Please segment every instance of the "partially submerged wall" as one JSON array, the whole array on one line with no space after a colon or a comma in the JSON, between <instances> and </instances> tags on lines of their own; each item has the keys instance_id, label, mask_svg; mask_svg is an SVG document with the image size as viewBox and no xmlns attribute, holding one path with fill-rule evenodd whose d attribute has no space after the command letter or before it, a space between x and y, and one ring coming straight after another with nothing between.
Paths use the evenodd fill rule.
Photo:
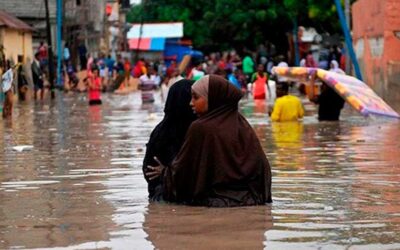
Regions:
<instances>
[{"instance_id":1,"label":"partially submerged wall","mask_svg":"<svg viewBox=\"0 0 400 250\"><path fill-rule=\"evenodd\" d=\"M400 19L398 13L400 13L400 1L396 0L359 0L352 5L353 36L353 40L357 56L365 82L370 86L390 105L400 113Z\"/></svg>"}]
</instances>

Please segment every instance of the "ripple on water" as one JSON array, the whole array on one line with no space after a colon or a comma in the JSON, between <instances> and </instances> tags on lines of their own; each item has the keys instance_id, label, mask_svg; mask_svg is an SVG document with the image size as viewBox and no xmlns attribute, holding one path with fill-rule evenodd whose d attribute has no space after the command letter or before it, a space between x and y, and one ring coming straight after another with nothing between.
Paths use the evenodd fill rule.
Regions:
<instances>
[{"instance_id":1,"label":"ripple on water","mask_svg":"<svg viewBox=\"0 0 400 250\"><path fill-rule=\"evenodd\" d=\"M224 209L212 209L147 203L147 186L142 173L142 163L149 135L153 128L163 117L163 106L158 94L154 105L141 105L139 92L125 96L103 95L104 103L101 107L88 108L86 94L58 95L54 103L38 103L34 105L16 105L14 118L16 122L11 125L0 123L0 135L4 141L0 146L0 212L0 245L1 249L21 248L38 249L97 249L102 248L125 249L130 246L140 249L172 249L178 246L182 249L204 248L217 249L348 249L400 249L400 169L398 152L400 141L393 139L400 136L399 123L365 119L345 109L340 123L320 123L316 120L314 107L305 100L308 113L301 125L302 129L276 130L265 113L266 105L256 105L247 99L241 102L241 109L253 127L272 166L274 203L270 206ZM33 145L32 151L14 152L11 145Z\"/></svg>"}]
</instances>

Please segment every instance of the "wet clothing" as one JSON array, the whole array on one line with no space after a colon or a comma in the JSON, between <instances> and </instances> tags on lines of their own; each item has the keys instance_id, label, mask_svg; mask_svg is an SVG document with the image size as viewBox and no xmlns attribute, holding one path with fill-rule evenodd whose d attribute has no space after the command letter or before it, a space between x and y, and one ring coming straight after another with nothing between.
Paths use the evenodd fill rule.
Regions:
<instances>
[{"instance_id":1,"label":"wet clothing","mask_svg":"<svg viewBox=\"0 0 400 250\"><path fill-rule=\"evenodd\" d=\"M257 71L256 73L254 73L252 77L253 87L253 95L254 99L265 99L266 97L266 93L265 88L268 82L268 77L266 73L263 73L263 75L261 77Z\"/></svg>"},{"instance_id":2,"label":"wet clothing","mask_svg":"<svg viewBox=\"0 0 400 250\"><path fill-rule=\"evenodd\" d=\"M40 89L43 89L44 86L43 81L43 77L42 79L43 73L41 69L39 61L35 60L33 60L31 67L33 80L34 86L34 90L36 91Z\"/></svg>"},{"instance_id":3,"label":"wet clothing","mask_svg":"<svg viewBox=\"0 0 400 250\"><path fill-rule=\"evenodd\" d=\"M131 65L129 61L125 61L124 66L124 70L125 78L128 79L129 79L130 75L131 67Z\"/></svg>"},{"instance_id":4,"label":"wet clothing","mask_svg":"<svg viewBox=\"0 0 400 250\"><path fill-rule=\"evenodd\" d=\"M83 44L82 44L78 46L78 50L80 62L81 67L80 70L85 70L87 66L87 56L86 58L87 51L86 46Z\"/></svg>"},{"instance_id":5,"label":"wet clothing","mask_svg":"<svg viewBox=\"0 0 400 250\"><path fill-rule=\"evenodd\" d=\"M147 74L143 75L139 78L140 82L140 86L142 101L143 103L154 102L154 88L155 90L159 83L159 77L158 79L156 75L145 75Z\"/></svg>"},{"instance_id":6,"label":"wet clothing","mask_svg":"<svg viewBox=\"0 0 400 250\"><path fill-rule=\"evenodd\" d=\"M299 98L295 96L291 95L284 95L284 96L277 98L271 116L271 120L274 121L284 122L287 121L296 121L304 116L304 110L301 102Z\"/></svg>"},{"instance_id":7,"label":"wet clothing","mask_svg":"<svg viewBox=\"0 0 400 250\"><path fill-rule=\"evenodd\" d=\"M183 145L171 167L164 169L164 199L175 202L191 205L195 205L219 207L225 207L259 205L271 202L271 170L268 161L257 137L250 125L238 110L238 103L243 94L225 79L216 75L210 75L209 80L208 105L208 112L193 122L188 131Z\"/></svg>"},{"instance_id":8,"label":"wet clothing","mask_svg":"<svg viewBox=\"0 0 400 250\"><path fill-rule=\"evenodd\" d=\"M319 104L318 115L318 119L321 121L335 121L339 120L339 118L341 110L344 106L344 99L331 88L331 87L325 85L322 90L321 93L314 102L318 103Z\"/></svg>"},{"instance_id":9,"label":"wet clothing","mask_svg":"<svg viewBox=\"0 0 400 250\"><path fill-rule=\"evenodd\" d=\"M92 105L90 106L95 105L101 105L102 103L102 101L100 100L89 100L89 105Z\"/></svg>"},{"instance_id":10,"label":"wet clothing","mask_svg":"<svg viewBox=\"0 0 400 250\"><path fill-rule=\"evenodd\" d=\"M26 96L25 96L28 89L28 82L25 75L25 72L21 63L18 63L16 67L17 74L18 90L18 96L19 100L25 100L26 98Z\"/></svg>"},{"instance_id":11,"label":"wet clothing","mask_svg":"<svg viewBox=\"0 0 400 250\"><path fill-rule=\"evenodd\" d=\"M114 68L115 60L111 58L107 58L106 60L105 58L105 63L108 69L108 76L111 77L113 76L113 72Z\"/></svg>"},{"instance_id":12,"label":"wet clothing","mask_svg":"<svg viewBox=\"0 0 400 250\"><path fill-rule=\"evenodd\" d=\"M89 94L89 104L93 103L94 104L101 104L101 78L99 77L91 77L90 81L91 81L92 86L89 87L88 96Z\"/></svg>"},{"instance_id":13,"label":"wet clothing","mask_svg":"<svg viewBox=\"0 0 400 250\"><path fill-rule=\"evenodd\" d=\"M184 79L177 82L170 88L164 110L165 115L163 119L155 128L152 132L149 139L143 163L143 174L147 173L148 170L147 165L155 166L159 164L152 158L155 156L165 165L170 166L174 158L181 148L187 130L190 125L196 118L196 117L189 105L191 97L191 88L193 81ZM149 199L154 201L162 199L162 187L161 178L150 180L145 175L148 185Z\"/></svg>"}]
</instances>

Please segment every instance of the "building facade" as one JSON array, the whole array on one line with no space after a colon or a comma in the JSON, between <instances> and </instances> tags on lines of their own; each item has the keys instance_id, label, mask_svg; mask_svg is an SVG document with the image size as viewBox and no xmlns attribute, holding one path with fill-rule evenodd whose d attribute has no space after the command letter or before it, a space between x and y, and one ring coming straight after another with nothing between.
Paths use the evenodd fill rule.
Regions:
<instances>
[{"instance_id":1,"label":"building facade","mask_svg":"<svg viewBox=\"0 0 400 250\"><path fill-rule=\"evenodd\" d=\"M29 25L34 28L34 32L32 34L32 38L33 50L36 50L39 46L40 42L43 41L46 43L47 39L46 24L46 18L45 5L44 0L2 0L0 9L7 12L28 24ZM53 51L56 52L57 45L56 42L56 0L49 0L49 11L51 31L53 48Z\"/></svg>"},{"instance_id":2,"label":"building facade","mask_svg":"<svg viewBox=\"0 0 400 250\"><path fill-rule=\"evenodd\" d=\"M104 37L105 35L105 22L106 18L105 14L106 0L64 0L64 19L64 26L63 39L65 43L67 43L70 48L72 60L77 60L77 49L80 44L84 44L86 47L88 52L93 54L96 56L98 52L102 50L105 45Z\"/></svg>"},{"instance_id":3,"label":"building facade","mask_svg":"<svg viewBox=\"0 0 400 250\"><path fill-rule=\"evenodd\" d=\"M400 77L400 20L399 16L400 10L400 1L396 0L359 0L352 5L353 35L353 41L357 56L363 76L365 82L370 86L386 101L397 111L400 112Z\"/></svg>"},{"instance_id":4,"label":"building facade","mask_svg":"<svg viewBox=\"0 0 400 250\"><path fill-rule=\"evenodd\" d=\"M22 56L23 61L32 60L33 56L32 45L32 34L34 29L27 24L8 13L0 10L0 45L3 47L6 60L12 60L15 64L18 60L18 56Z\"/></svg>"}]
</instances>

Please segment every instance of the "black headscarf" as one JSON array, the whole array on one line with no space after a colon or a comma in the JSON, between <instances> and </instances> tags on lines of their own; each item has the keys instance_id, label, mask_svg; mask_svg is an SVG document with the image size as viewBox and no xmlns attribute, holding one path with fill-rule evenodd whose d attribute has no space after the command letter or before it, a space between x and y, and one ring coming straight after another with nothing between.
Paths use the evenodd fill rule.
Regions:
<instances>
[{"instance_id":1,"label":"black headscarf","mask_svg":"<svg viewBox=\"0 0 400 250\"><path fill-rule=\"evenodd\" d=\"M321 121L335 121L339 120L341 110L344 106L345 101L344 100L335 90L323 83L322 88L321 94L318 96L317 103L319 103L318 115L318 119Z\"/></svg>"},{"instance_id":2,"label":"black headscarf","mask_svg":"<svg viewBox=\"0 0 400 250\"><path fill-rule=\"evenodd\" d=\"M166 200L194 205L219 206L233 206L256 205L264 204L271 201L271 171L270 166L257 137L247 120L238 112L238 103L242 96L241 92L224 78L216 75L210 75L209 80L208 103L208 112L192 123L188 131L183 145L171 167L166 169L164 175L164 196Z\"/></svg>"},{"instance_id":3,"label":"black headscarf","mask_svg":"<svg viewBox=\"0 0 400 250\"><path fill-rule=\"evenodd\" d=\"M152 158L155 156L165 165L171 165L172 161L181 148L187 130L190 125L196 118L189 104L191 97L191 87L194 81L184 79L175 83L169 90L164 110L165 115L163 119L155 128L152 132L149 139L143 164L143 173L145 174L148 170L147 165L155 166L159 164ZM160 178L150 180L145 176L148 183L149 198L157 200L157 188L160 184Z\"/></svg>"}]
</instances>

